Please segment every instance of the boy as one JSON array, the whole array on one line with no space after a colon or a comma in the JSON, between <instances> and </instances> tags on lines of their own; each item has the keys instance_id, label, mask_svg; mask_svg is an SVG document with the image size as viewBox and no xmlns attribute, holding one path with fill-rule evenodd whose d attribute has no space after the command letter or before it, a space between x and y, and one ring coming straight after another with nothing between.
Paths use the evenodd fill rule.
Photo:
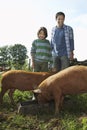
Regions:
<instances>
[{"instance_id":1,"label":"boy","mask_svg":"<svg viewBox=\"0 0 87 130\"><path fill-rule=\"evenodd\" d=\"M48 70L48 62L50 62L52 57L51 56L51 48L50 43L46 38L48 34L47 33L47 29L45 27L41 27L38 31L37 35L38 37L38 39L34 40L32 44L31 51L32 65L34 72L47 72Z\"/></svg>"}]
</instances>

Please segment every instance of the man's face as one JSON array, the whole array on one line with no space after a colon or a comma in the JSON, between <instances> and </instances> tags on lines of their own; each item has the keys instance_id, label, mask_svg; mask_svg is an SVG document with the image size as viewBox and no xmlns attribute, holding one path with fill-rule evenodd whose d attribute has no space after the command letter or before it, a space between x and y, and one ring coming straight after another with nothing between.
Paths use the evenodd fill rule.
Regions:
<instances>
[{"instance_id":1,"label":"man's face","mask_svg":"<svg viewBox=\"0 0 87 130\"><path fill-rule=\"evenodd\" d=\"M57 22L58 27L62 27L64 23L65 18L64 17L63 15L59 15L56 20Z\"/></svg>"}]
</instances>

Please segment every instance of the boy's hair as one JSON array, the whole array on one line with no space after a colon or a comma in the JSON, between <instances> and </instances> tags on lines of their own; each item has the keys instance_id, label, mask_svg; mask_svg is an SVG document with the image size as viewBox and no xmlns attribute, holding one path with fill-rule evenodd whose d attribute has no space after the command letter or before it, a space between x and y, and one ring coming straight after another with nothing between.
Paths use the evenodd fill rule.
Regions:
<instances>
[{"instance_id":1,"label":"boy's hair","mask_svg":"<svg viewBox=\"0 0 87 130\"><path fill-rule=\"evenodd\" d=\"M58 16L61 15L65 18L65 14L62 12L57 12L55 18L57 19Z\"/></svg>"},{"instance_id":2,"label":"boy's hair","mask_svg":"<svg viewBox=\"0 0 87 130\"><path fill-rule=\"evenodd\" d=\"M45 35L45 38L48 36L47 31L48 30L44 27L40 27L40 28L37 33L37 37L39 35L40 31L43 31Z\"/></svg>"}]
</instances>

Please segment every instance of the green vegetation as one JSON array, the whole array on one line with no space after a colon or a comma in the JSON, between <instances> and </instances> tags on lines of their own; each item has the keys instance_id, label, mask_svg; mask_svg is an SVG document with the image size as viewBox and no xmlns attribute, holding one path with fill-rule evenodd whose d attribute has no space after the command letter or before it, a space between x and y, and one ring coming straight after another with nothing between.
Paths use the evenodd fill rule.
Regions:
<instances>
[{"instance_id":1,"label":"green vegetation","mask_svg":"<svg viewBox=\"0 0 87 130\"><path fill-rule=\"evenodd\" d=\"M27 50L25 46L20 44L14 44L16 45L11 46L13 45L9 46L6 46L0 47L0 67L5 68L3 67L7 68L6 67L18 69L23 69L24 66L28 58L27 54Z\"/></svg>"},{"instance_id":2,"label":"green vegetation","mask_svg":"<svg viewBox=\"0 0 87 130\"><path fill-rule=\"evenodd\" d=\"M15 104L14 106L10 104L10 100L9 99L8 94L5 94L4 98L4 102L2 106L0 106L0 130L35 130L87 130L87 94L84 94L76 96L67 96L65 99L62 110L60 111L59 115L55 116L53 112L44 112L35 114L21 115L17 113L17 107ZM16 90L14 94L14 99L16 103L19 101L23 101L31 99L32 93L28 92L21 92L17 90ZM0 77L1 79L1 75Z\"/></svg>"}]
</instances>

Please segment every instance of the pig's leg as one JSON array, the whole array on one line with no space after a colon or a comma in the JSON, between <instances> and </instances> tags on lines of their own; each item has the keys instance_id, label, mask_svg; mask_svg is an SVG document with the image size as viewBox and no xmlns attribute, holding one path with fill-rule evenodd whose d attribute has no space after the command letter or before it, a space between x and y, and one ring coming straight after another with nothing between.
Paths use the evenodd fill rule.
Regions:
<instances>
[{"instance_id":1,"label":"pig's leg","mask_svg":"<svg viewBox=\"0 0 87 130\"><path fill-rule=\"evenodd\" d=\"M60 100L61 100L60 104L60 108L62 108L64 99L64 96L61 96Z\"/></svg>"},{"instance_id":2,"label":"pig's leg","mask_svg":"<svg viewBox=\"0 0 87 130\"><path fill-rule=\"evenodd\" d=\"M8 89L7 89L4 87L1 88L0 99L0 104L4 103L3 102L3 97L5 93L6 93Z\"/></svg>"},{"instance_id":3,"label":"pig's leg","mask_svg":"<svg viewBox=\"0 0 87 130\"><path fill-rule=\"evenodd\" d=\"M9 96L11 101L11 104L15 104L14 101L13 96L13 92L14 94L15 89L10 89L8 93Z\"/></svg>"},{"instance_id":4,"label":"pig's leg","mask_svg":"<svg viewBox=\"0 0 87 130\"><path fill-rule=\"evenodd\" d=\"M55 114L59 114L59 110L62 104L63 99L62 94L60 90L57 90L55 93L54 97L55 103Z\"/></svg>"}]
</instances>

